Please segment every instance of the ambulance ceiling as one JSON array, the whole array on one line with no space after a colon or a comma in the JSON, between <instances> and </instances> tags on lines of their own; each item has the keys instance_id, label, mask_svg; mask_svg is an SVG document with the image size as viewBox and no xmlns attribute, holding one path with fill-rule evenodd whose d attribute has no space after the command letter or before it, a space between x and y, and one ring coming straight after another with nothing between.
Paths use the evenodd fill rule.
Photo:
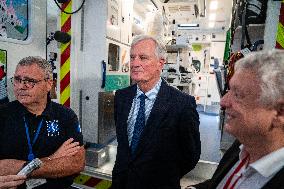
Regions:
<instances>
[{"instance_id":1,"label":"ambulance ceiling","mask_svg":"<svg viewBox=\"0 0 284 189\"><path fill-rule=\"evenodd\" d=\"M175 20L176 24L197 24L200 26L191 32L207 32L209 33L214 32L223 31L227 30L230 24L232 5L232 0L134 0L134 11L142 17L148 12L152 11L158 8L159 11L163 12L165 18L171 23ZM56 6L53 0L47 0L47 10L49 19L56 19L59 14L59 10Z\"/></svg>"},{"instance_id":2,"label":"ambulance ceiling","mask_svg":"<svg viewBox=\"0 0 284 189\"><path fill-rule=\"evenodd\" d=\"M222 27L228 28L230 23L232 6L232 0L169 0L168 2L163 4L165 8L167 17L171 20L175 19L177 23L194 23L199 24L201 30L216 30L224 28Z\"/></svg>"},{"instance_id":3,"label":"ambulance ceiling","mask_svg":"<svg viewBox=\"0 0 284 189\"><path fill-rule=\"evenodd\" d=\"M139 10L138 12L149 11L149 7L152 5L158 5L159 8L164 14L171 24L175 19L176 24L197 24L200 26L194 31L199 32L201 31L206 32L221 31L225 30L229 27L230 23L232 6L232 0L135 0L134 9Z\"/></svg>"}]
</instances>

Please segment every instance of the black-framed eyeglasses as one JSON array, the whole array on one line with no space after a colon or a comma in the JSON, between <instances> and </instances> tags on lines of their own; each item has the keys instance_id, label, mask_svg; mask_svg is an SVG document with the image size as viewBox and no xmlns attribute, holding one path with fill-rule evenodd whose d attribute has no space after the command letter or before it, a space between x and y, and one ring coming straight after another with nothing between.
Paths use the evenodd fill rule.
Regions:
<instances>
[{"instance_id":1,"label":"black-framed eyeglasses","mask_svg":"<svg viewBox=\"0 0 284 189\"><path fill-rule=\"evenodd\" d=\"M49 79L47 78L40 80L38 80L30 78L26 78L22 79L22 78L15 76L17 77L13 77L11 78L11 82L12 82L14 86L16 86L20 84L24 84L26 88L30 88L29 89L34 87L37 84L43 81L47 81Z\"/></svg>"}]
</instances>

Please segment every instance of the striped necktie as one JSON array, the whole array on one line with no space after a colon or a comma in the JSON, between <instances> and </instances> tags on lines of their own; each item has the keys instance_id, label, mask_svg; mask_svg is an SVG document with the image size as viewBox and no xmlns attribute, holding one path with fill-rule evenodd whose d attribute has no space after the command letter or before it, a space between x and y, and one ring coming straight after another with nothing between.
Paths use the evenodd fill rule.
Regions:
<instances>
[{"instance_id":1,"label":"striped necktie","mask_svg":"<svg viewBox=\"0 0 284 189\"><path fill-rule=\"evenodd\" d=\"M131 145L131 151L133 155L138 145L141 134L143 131L145 124L145 102L146 96L145 94L141 94L139 97L140 101L140 104L134 127L133 135Z\"/></svg>"}]
</instances>

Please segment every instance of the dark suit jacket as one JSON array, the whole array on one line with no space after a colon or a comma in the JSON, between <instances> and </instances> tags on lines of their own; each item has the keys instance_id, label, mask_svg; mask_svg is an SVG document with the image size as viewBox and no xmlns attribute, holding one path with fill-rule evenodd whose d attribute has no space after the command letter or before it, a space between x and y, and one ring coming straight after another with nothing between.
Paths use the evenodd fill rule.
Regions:
<instances>
[{"instance_id":1,"label":"dark suit jacket","mask_svg":"<svg viewBox=\"0 0 284 189\"><path fill-rule=\"evenodd\" d=\"M239 155L240 149L239 150L240 143L236 140L231 147L227 150L220 162L216 170L211 179L208 180L202 183L200 183L194 186L198 189L215 189L222 180L226 175L239 159ZM271 180L262 187L262 189L284 189L284 168L282 168Z\"/></svg>"},{"instance_id":2,"label":"dark suit jacket","mask_svg":"<svg viewBox=\"0 0 284 189\"><path fill-rule=\"evenodd\" d=\"M142 134L135 154L131 157L127 133L127 122L133 99L136 94L137 84L116 92L115 99L115 117L117 137L118 144L116 160L112 176L112 189L180 189L180 178L195 167L199 159L201 149L199 129L199 117L196 108L195 101L193 97L181 92L174 88L167 85L163 80L161 86L147 122Z\"/></svg>"}]
</instances>

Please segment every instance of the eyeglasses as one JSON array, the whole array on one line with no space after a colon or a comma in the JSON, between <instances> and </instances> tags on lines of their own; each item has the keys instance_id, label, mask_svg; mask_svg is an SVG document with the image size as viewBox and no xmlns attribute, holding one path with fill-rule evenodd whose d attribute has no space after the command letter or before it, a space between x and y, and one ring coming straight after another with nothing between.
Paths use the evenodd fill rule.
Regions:
<instances>
[{"instance_id":1,"label":"eyeglasses","mask_svg":"<svg viewBox=\"0 0 284 189\"><path fill-rule=\"evenodd\" d=\"M12 82L14 86L16 86L20 84L24 84L26 88L30 88L29 89L34 87L37 84L43 81L47 81L49 79L47 78L40 80L38 80L30 78L27 78L23 79L19 77L12 77L11 79L11 83Z\"/></svg>"}]
</instances>

